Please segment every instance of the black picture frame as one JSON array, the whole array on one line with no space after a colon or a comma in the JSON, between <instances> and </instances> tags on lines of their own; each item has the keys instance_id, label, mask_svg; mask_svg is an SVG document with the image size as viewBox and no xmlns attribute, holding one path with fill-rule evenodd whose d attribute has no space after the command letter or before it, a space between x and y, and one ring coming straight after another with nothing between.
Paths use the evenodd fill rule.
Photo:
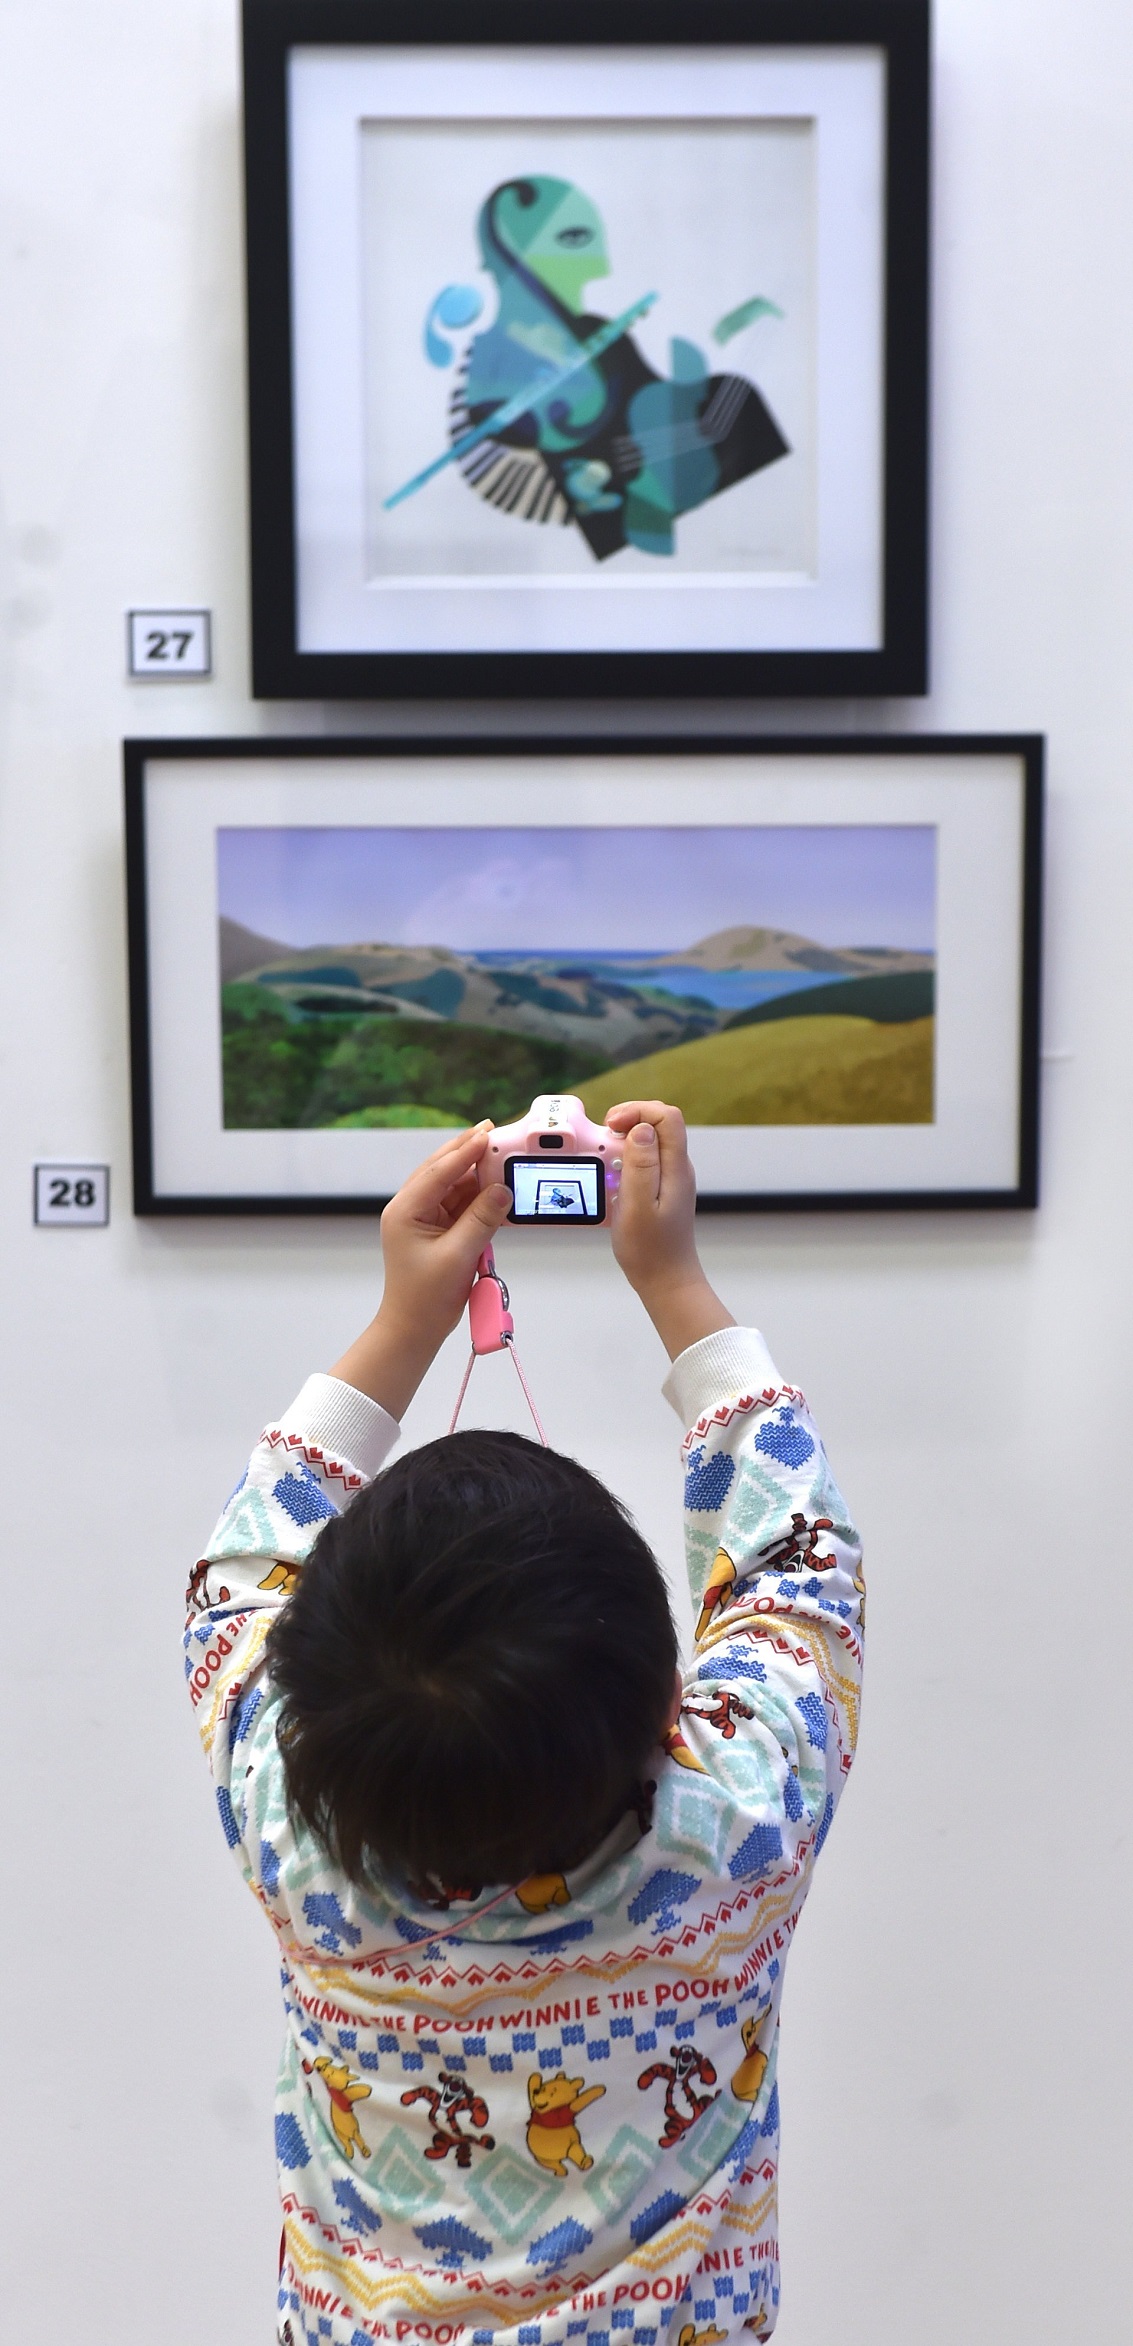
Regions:
<instances>
[{"instance_id":1,"label":"black picture frame","mask_svg":"<svg viewBox=\"0 0 1133 2346\"><path fill-rule=\"evenodd\" d=\"M503 771L516 761L548 756L588 759L646 757L662 770L665 759L692 756L710 763L731 757L875 761L918 759L928 763L1004 757L1018 761L1021 796L1018 873L1017 1052L1014 1065L1015 1178L990 1187L763 1191L719 1189L698 1199L700 1212L897 1211L1031 1209L1039 1200L1039 1059L1043 841L1044 739L1033 735L755 736L751 737L562 739L547 734L526 738L475 738L269 737L136 739L124 743L125 828L134 1212L143 1217L219 1215L375 1215L387 1201L388 1190L371 1194L208 1194L161 1187L155 1177L154 1042L151 1002L153 945L148 897L147 774L152 762L321 761L330 775L346 761L498 759Z\"/></svg>"},{"instance_id":2,"label":"black picture frame","mask_svg":"<svg viewBox=\"0 0 1133 2346\"><path fill-rule=\"evenodd\" d=\"M645 13L629 0L550 0L533 16L515 0L494 0L474 29L449 0L243 0L253 694L262 699L435 697L691 695L718 696L920 695L928 690L928 340L930 0L659 0ZM288 60L298 48L467 45L603 48L732 45L794 51L881 50L886 60L883 368L879 641L865 649L835 643L758 649L554 649L502 645L491 649L303 649L299 641Z\"/></svg>"}]
</instances>

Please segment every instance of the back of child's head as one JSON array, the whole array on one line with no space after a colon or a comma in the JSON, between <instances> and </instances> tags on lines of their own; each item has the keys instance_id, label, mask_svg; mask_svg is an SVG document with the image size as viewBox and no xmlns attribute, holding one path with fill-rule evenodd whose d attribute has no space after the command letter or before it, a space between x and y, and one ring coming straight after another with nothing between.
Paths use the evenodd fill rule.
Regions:
<instances>
[{"instance_id":1,"label":"back of child's head","mask_svg":"<svg viewBox=\"0 0 1133 2346\"><path fill-rule=\"evenodd\" d=\"M663 1577L652 1553L613 1494L575 1461L514 1434L468 1431L427 1444L401 1458L324 1528L270 1639L271 1666L284 1700L281 1740L291 1802L347 1876L363 1884L377 1875L472 1889L578 1865L637 1797L643 1766L671 1717L677 1649Z\"/></svg>"}]
</instances>

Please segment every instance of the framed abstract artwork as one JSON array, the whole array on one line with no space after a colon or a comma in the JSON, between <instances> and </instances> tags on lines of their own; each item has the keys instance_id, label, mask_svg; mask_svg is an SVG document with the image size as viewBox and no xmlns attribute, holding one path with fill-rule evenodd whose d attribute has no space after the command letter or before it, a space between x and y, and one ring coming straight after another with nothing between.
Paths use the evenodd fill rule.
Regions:
<instances>
[{"instance_id":1,"label":"framed abstract artwork","mask_svg":"<svg viewBox=\"0 0 1133 2346\"><path fill-rule=\"evenodd\" d=\"M572 741L545 736L502 740L273 739L132 741L125 746L135 1203L137 1213L374 1213L440 1135L486 1116L510 1123L542 1092L577 1092L595 1121L620 1099L661 1095L679 1104L689 1125L703 1209L1034 1205L1036 1201L1042 741L1024 736Z\"/></svg>"},{"instance_id":2,"label":"framed abstract artwork","mask_svg":"<svg viewBox=\"0 0 1133 2346\"><path fill-rule=\"evenodd\" d=\"M623 694L912 694L926 690L926 455L929 0L663 0L646 12L624 0L550 0L539 10L500 0L474 25L445 0L244 0L245 109L254 691L259 697Z\"/></svg>"}]
</instances>

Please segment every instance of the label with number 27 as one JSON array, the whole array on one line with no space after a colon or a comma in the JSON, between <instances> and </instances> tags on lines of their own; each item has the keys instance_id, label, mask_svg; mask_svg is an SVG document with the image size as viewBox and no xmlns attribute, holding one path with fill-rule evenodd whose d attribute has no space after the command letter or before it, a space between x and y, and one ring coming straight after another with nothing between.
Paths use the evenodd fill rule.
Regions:
<instances>
[{"instance_id":1,"label":"label with number 27","mask_svg":"<svg viewBox=\"0 0 1133 2346\"><path fill-rule=\"evenodd\" d=\"M211 616L209 610L133 610L128 613L128 666L130 675L172 681L188 677L201 678L211 676Z\"/></svg>"}]
</instances>

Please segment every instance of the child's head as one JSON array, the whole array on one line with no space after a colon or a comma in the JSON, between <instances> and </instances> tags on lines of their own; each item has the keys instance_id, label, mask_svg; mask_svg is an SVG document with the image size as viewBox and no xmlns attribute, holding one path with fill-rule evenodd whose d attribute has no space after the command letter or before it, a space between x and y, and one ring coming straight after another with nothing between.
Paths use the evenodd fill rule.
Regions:
<instances>
[{"instance_id":1,"label":"child's head","mask_svg":"<svg viewBox=\"0 0 1133 2346\"><path fill-rule=\"evenodd\" d=\"M271 1666L285 1702L281 1740L292 1802L349 1876L363 1882L375 1867L414 1882L429 1875L454 1887L514 1881L581 1863L633 1800L646 1759L672 1717L677 1649L664 1582L656 1560L615 1497L578 1463L515 1434L466 1431L404 1455L323 1530L270 1640Z\"/></svg>"}]
</instances>

